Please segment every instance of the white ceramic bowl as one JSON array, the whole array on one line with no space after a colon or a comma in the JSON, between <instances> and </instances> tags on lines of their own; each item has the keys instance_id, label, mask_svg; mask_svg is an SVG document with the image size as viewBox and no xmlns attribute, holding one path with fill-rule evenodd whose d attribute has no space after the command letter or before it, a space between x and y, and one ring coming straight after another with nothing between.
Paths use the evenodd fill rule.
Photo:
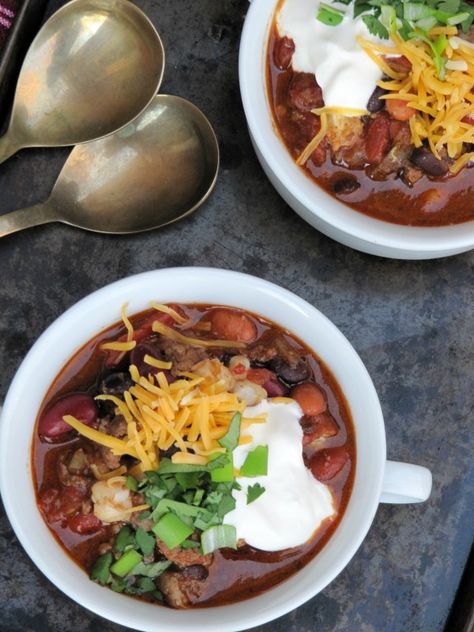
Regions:
<instances>
[{"instance_id":1,"label":"white ceramic bowl","mask_svg":"<svg viewBox=\"0 0 474 632\"><path fill-rule=\"evenodd\" d=\"M70 308L43 333L25 358L12 383L5 402L1 422L0 447L0 480L3 499L8 516L21 543L38 568L59 588L78 603L104 617L129 627L145 631L186 632L232 632L267 622L292 610L318 593L344 568L359 547L371 524L381 496L385 469L386 483L385 492L395 494L395 501L422 500L429 495L431 480L428 470L412 466L414 475L422 478L417 486L406 464L392 464L386 469L385 433L381 409L373 384L362 362L347 340L332 323L313 307L290 292L260 279L239 273L207 268L178 268L154 271L127 278L97 291ZM130 314L148 308L151 299L163 302L204 303L233 305L261 314L295 333L320 356L333 373L348 401L356 429L357 465L352 496L340 525L329 542L311 563L284 583L246 602L215 608L178 611L138 601L95 584L64 552L47 527L37 507L32 480L30 457L33 430L38 410L52 381L70 357L85 343L102 330L118 320L121 306L128 300Z\"/></svg>"},{"instance_id":2,"label":"white ceramic bowl","mask_svg":"<svg viewBox=\"0 0 474 632\"><path fill-rule=\"evenodd\" d=\"M372 218L356 211L338 201L316 185L292 159L274 127L266 87L266 60L268 36L277 0L253 0L245 20L240 46L239 73L241 96L252 141L259 160L268 177L280 195L303 219L328 236L352 248L380 256L403 259L429 259L461 253L474 248L474 221L443 227L414 227L397 225Z\"/></svg>"}]
</instances>

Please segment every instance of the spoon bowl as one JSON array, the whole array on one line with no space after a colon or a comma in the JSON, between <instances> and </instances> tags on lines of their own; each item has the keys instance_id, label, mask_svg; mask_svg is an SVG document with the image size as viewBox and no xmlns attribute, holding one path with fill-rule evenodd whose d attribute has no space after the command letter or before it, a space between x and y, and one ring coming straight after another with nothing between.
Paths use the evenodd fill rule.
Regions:
<instances>
[{"instance_id":1,"label":"spoon bowl","mask_svg":"<svg viewBox=\"0 0 474 632\"><path fill-rule=\"evenodd\" d=\"M21 148L29 146L67 146L90 141L107 135L125 126L145 109L160 87L164 70L164 49L157 31L141 10L127 0L73 0L56 12L44 25L31 45L20 72L9 130L0 141L0 163Z\"/></svg>"},{"instance_id":2,"label":"spoon bowl","mask_svg":"<svg viewBox=\"0 0 474 632\"><path fill-rule=\"evenodd\" d=\"M208 198L216 182L219 165L219 151L217 139L209 122L198 108L183 98L167 95L158 95L141 115L126 127L107 137L74 148L62 170L49 199L43 204L16 211L0 217L0 237L35 225L57 221L95 232L122 234L149 230L169 224L193 212Z\"/></svg>"}]
</instances>

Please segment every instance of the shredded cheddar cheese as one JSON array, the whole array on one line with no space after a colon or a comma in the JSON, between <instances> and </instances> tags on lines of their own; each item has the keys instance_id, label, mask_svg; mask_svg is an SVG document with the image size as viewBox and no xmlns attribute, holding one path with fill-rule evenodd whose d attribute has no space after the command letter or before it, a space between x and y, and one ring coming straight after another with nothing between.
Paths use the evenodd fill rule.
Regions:
<instances>
[{"instance_id":1,"label":"shredded cheddar cheese","mask_svg":"<svg viewBox=\"0 0 474 632\"><path fill-rule=\"evenodd\" d=\"M387 100L395 99L405 101L415 112L409 121L412 141L416 147L420 147L424 140L428 143L433 154L440 160L443 149L453 161L450 170L455 174L470 161L474 160L474 152L465 152L465 145L474 143L474 126L472 121L474 98L474 47L468 42L455 36L458 30L454 27L437 27L430 31L430 36L444 35L449 37L446 53L446 72L443 80L439 79L435 63L428 44L418 39L404 41L397 35L391 35L393 47L382 46L359 38L360 45L391 80L378 80L377 85L389 92L380 98ZM402 74L391 70L381 55L401 55L407 58L411 64L411 69Z\"/></svg>"},{"instance_id":2,"label":"shredded cheddar cheese","mask_svg":"<svg viewBox=\"0 0 474 632\"><path fill-rule=\"evenodd\" d=\"M224 451L217 441L225 435L235 412L243 413L246 404L237 398L236 394L227 391L222 381L216 381L186 372L186 379L178 379L170 384L162 371L144 377L139 375L137 368L132 365L129 370L134 384L124 393L123 400L113 395L98 395L96 399L110 401L116 406L116 414L122 415L127 424L127 436L120 439L91 428L69 415L63 419L81 434L101 445L109 447L115 455L127 454L139 460L142 471L159 469L159 450L166 450L175 444L180 450L171 457L174 463L206 464L210 454ZM251 423L263 422L266 418L261 417L242 420L244 427Z\"/></svg>"}]
</instances>

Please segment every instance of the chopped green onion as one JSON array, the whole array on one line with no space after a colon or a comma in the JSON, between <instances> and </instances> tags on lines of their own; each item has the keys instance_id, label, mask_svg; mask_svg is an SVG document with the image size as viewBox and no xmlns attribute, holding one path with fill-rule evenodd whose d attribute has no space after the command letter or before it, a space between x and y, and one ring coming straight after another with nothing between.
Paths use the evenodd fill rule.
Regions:
<instances>
[{"instance_id":1,"label":"chopped green onion","mask_svg":"<svg viewBox=\"0 0 474 632\"><path fill-rule=\"evenodd\" d=\"M381 8L380 21L385 28L386 28L389 33L395 33L397 29L397 21L395 9L389 5L382 5Z\"/></svg>"},{"instance_id":2,"label":"chopped green onion","mask_svg":"<svg viewBox=\"0 0 474 632\"><path fill-rule=\"evenodd\" d=\"M259 445L253 450L248 453L244 463L240 469L240 475L247 477L267 476L268 462L268 446Z\"/></svg>"},{"instance_id":3,"label":"chopped green onion","mask_svg":"<svg viewBox=\"0 0 474 632\"><path fill-rule=\"evenodd\" d=\"M216 483L228 482L232 482L234 479L234 469L233 462L232 453L229 452L227 462L224 466L211 470L211 480ZM210 455L210 461L214 460L220 456L220 453L215 453Z\"/></svg>"},{"instance_id":4,"label":"chopped green onion","mask_svg":"<svg viewBox=\"0 0 474 632\"><path fill-rule=\"evenodd\" d=\"M124 577L142 560L142 556L134 549L130 549L119 558L110 568L111 572L120 577Z\"/></svg>"},{"instance_id":5,"label":"chopped green onion","mask_svg":"<svg viewBox=\"0 0 474 632\"><path fill-rule=\"evenodd\" d=\"M228 428L227 432L222 438L217 441L223 447L232 452L237 446L239 441L241 424L241 414L237 412L233 416Z\"/></svg>"},{"instance_id":6,"label":"chopped green onion","mask_svg":"<svg viewBox=\"0 0 474 632\"><path fill-rule=\"evenodd\" d=\"M463 22L470 17L470 13L464 12L466 13L460 13L451 17L447 19L447 24L450 25L457 25Z\"/></svg>"},{"instance_id":7,"label":"chopped green onion","mask_svg":"<svg viewBox=\"0 0 474 632\"><path fill-rule=\"evenodd\" d=\"M113 554L109 552L100 556L95 562L90 575L91 579L98 582L103 585L107 583L109 579L110 573L110 569L113 559Z\"/></svg>"},{"instance_id":8,"label":"chopped green onion","mask_svg":"<svg viewBox=\"0 0 474 632\"><path fill-rule=\"evenodd\" d=\"M166 513L153 528L152 530L165 544L168 548L172 549L177 547L193 533L194 529L186 524L173 513Z\"/></svg>"},{"instance_id":9,"label":"chopped green onion","mask_svg":"<svg viewBox=\"0 0 474 632\"><path fill-rule=\"evenodd\" d=\"M156 545L156 541L154 537L146 532L142 527L138 527L136 533L136 541L137 545L142 552L146 556L151 555L153 552Z\"/></svg>"},{"instance_id":10,"label":"chopped green onion","mask_svg":"<svg viewBox=\"0 0 474 632\"><path fill-rule=\"evenodd\" d=\"M258 498L266 491L265 488L258 483L255 483L255 484L248 487L247 492L247 505L254 501Z\"/></svg>"},{"instance_id":11,"label":"chopped green onion","mask_svg":"<svg viewBox=\"0 0 474 632\"><path fill-rule=\"evenodd\" d=\"M319 8L317 16L317 20L329 26L336 26L340 24L343 20L344 16L343 12L330 6L325 3L321 2Z\"/></svg>"},{"instance_id":12,"label":"chopped green onion","mask_svg":"<svg viewBox=\"0 0 474 632\"><path fill-rule=\"evenodd\" d=\"M237 539L235 527L230 525L217 525L209 528L201 534L201 545L203 553L206 554L211 553L220 548L230 548L237 549Z\"/></svg>"}]
</instances>

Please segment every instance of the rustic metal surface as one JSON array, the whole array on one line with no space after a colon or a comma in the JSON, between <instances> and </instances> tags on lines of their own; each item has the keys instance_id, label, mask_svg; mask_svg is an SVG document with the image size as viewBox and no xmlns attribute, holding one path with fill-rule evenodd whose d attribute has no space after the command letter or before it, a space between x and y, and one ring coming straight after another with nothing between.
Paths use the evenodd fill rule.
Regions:
<instances>
[{"instance_id":1,"label":"rustic metal surface","mask_svg":"<svg viewBox=\"0 0 474 632\"><path fill-rule=\"evenodd\" d=\"M40 333L68 306L98 287L132 273L174 265L208 265L250 272L287 287L320 309L343 331L363 358L378 390L386 420L389 458L421 463L433 470L434 488L430 501L420 506L381 506L369 535L351 563L323 593L282 619L258 628L253 632L386 632L443 631L473 540L474 502L472 455L474 300L474 252L439 261L403 262L384 260L355 252L324 237L302 221L276 194L261 170L251 148L240 103L237 76L238 39L248 0L172 0L141 0L136 3L151 17L162 36L168 56L163 92L182 95L197 104L214 124L222 147L222 169L215 193L196 215L158 232L123 238L90 234L60 225L40 227L3 239L0 245L0 358L0 398L4 396L19 362ZM5 516L0 521L0 629L10 632L119 632L125 629L101 619L68 600L33 566L14 536ZM18 154L0 168L0 213L46 199L68 151L64 150L32 150ZM63 3L50 0L48 14Z\"/></svg>"}]
</instances>

